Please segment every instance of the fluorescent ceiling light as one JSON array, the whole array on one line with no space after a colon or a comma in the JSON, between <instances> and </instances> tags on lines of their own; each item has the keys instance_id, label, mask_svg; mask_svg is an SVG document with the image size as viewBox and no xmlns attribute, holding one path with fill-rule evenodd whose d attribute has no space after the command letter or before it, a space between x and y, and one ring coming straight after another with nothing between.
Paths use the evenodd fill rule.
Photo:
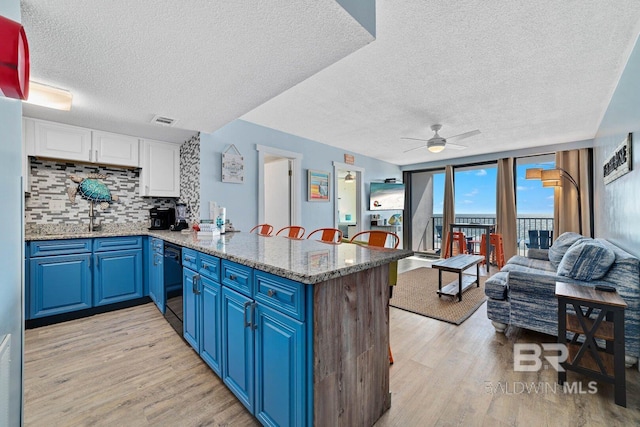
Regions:
<instances>
[{"instance_id":1,"label":"fluorescent ceiling light","mask_svg":"<svg viewBox=\"0 0 640 427\"><path fill-rule=\"evenodd\" d=\"M28 98L25 102L31 104L60 110L69 111L71 107L73 95L68 91L32 81L29 81L29 93Z\"/></svg>"}]
</instances>

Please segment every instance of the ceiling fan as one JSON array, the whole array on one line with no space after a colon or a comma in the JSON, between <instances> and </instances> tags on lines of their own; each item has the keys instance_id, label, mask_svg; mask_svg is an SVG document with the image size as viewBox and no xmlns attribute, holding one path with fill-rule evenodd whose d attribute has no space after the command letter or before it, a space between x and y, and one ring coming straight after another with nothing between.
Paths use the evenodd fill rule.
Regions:
<instances>
[{"instance_id":1,"label":"ceiling fan","mask_svg":"<svg viewBox=\"0 0 640 427\"><path fill-rule=\"evenodd\" d=\"M458 139L462 139L480 134L480 130L478 129L446 138L441 137L437 132L442 128L442 124L435 124L430 127L435 133L433 137L427 140L423 139L404 137L400 139L409 140L426 141L426 145L422 145L405 151L403 152L407 152L426 147L430 151L436 153L441 152L446 147L453 149L464 149L468 147L450 143L446 140Z\"/></svg>"}]
</instances>

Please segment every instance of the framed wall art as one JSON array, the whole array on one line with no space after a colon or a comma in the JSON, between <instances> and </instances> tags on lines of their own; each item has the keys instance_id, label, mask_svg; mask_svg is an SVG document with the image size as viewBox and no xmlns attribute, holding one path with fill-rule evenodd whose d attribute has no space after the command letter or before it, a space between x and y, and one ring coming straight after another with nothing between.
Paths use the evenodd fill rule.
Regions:
<instances>
[{"instance_id":1,"label":"framed wall art","mask_svg":"<svg viewBox=\"0 0 640 427\"><path fill-rule=\"evenodd\" d=\"M244 183L244 158L234 144L231 144L222 154L222 182L233 183Z\"/></svg>"},{"instance_id":2,"label":"framed wall art","mask_svg":"<svg viewBox=\"0 0 640 427\"><path fill-rule=\"evenodd\" d=\"M308 169L308 201L315 202L330 202L330 173L328 172Z\"/></svg>"}]
</instances>

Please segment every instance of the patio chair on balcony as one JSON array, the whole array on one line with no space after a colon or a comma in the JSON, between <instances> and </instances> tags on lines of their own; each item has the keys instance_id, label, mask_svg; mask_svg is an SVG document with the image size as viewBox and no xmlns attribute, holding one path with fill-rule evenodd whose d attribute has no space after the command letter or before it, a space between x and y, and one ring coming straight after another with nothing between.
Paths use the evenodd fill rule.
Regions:
<instances>
[{"instance_id":1,"label":"patio chair on balcony","mask_svg":"<svg viewBox=\"0 0 640 427\"><path fill-rule=\"evenodd\" d=\"M551 230L529 230L528 232L529 238L528 242L525 242L526 247L530 249L550 249L553 233Z\"/></svg>"},{"instance_id":2,"label":"patio chair on balcony","mask_svg":"<svg viewBox=\"0 0 640 427\"><path fill-rule=\"evenodd\" d=\"M539 237L540 249L549 249L552 243L553 234L553 230L540 230L539 233Z\"/></svg>"}]
</instances>

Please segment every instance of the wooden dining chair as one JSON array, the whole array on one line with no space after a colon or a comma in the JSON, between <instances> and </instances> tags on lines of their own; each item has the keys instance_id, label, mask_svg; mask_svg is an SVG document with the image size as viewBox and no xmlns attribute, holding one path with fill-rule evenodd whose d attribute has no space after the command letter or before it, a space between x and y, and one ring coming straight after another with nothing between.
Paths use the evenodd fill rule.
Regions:
<instances>
[{"instance_id":1,"label":"wooden dining chair","mask_svg":"<svg viewBox=\"0 0 640 427\"><path fill-rule=\"evenodd\" d=\"M266 236L270 236L273 230L273 226L269 224L259 224L254 227L250 230L250 234L251 233L257 230L257 234Z\"/></svg>"},{"instance_id":2,"label":"wooden dining chair","mask_svg":"<svg viewBox=\"0 0 640 427\"><path fill-rule=\"evenodd\" d=\"M286 236L283 236L292 239L302 239L302 236L303 238L305 232L305 228L301 226L287 226L282 228L276 233L276 237L277 236L286 231Z\"/></svg>"},{"instance_id":3,"label":"wooden dining chair","mask_svg":"<svg viewBox=\"0 0 640 427\"><path fill-rule=\"evenodd\" d=\"M343 234L339 229L333 228L320 228L315 230L308 234L307 239L313 238L311 237L315 235L317 240L327 243L337 244L341 243ZM319 234L319 238L317 238Z\"/></svg>"},{"instance_id":4,"label":"wooden dining chair","mask_svg":"<svg viewBox=\"0 0 640 427\"><path fill-rule=\"evenodd\" d=\"M390 240L391 246L394 250L398 248L400 242L400 238L394 233L386 231L378 230L366 230L356 233L350 240L351 243L365 243L370 246L381 247L386 247L387 241ZM366 241L359 242L363 237L368 237Z\"/></svg>"}]
</instances>

